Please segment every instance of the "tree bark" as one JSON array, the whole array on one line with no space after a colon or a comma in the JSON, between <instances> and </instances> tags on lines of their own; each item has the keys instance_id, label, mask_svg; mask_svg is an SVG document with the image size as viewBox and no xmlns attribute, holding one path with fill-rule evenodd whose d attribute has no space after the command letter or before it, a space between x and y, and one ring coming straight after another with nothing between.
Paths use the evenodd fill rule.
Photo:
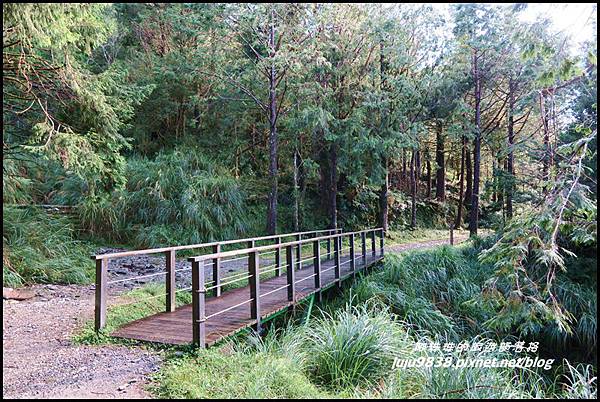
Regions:
<instances>
[{"instance_id":1,"label":"tree bark","mask_svg":"<svg viewBox=\"0 0 600 402\"><path fill-rule=\"evenodd\" d=\"M470 212L471 207L472 187L472 166L471 153L469 141L465 137L465 158L466 180L466 186L464 198L464 203L466 210Z\"/></svg>"},{"instance_id":2,"label":"tree bark","mask_svg":"<svg viewBox=\"0 0 600 402\"><path fill-rule=\"evenodd\" d=\"M269 32L269 42L271 58L271 62L269 78L269 121L270 125L269 142L269 161L269 176L271 184L271 189L268 199L267 224L267 233L271 235L276 233L277 227L277 208L278 186L278 168L277 164L278 150L278 143L276 121L277 117L276 94L276 77L274 60L275 44L274 9L271 10L271 22Z\"/></svg>"},{"instance_id":3,"label":"tree bark","mask_svg":"<svg viewBox=\"0 0 600 402\"><path fill-rule=\"evenodd\" d=\"M477 52L473 52L473 59L472 68L475 85L475 89L474 93L475 97L475 133L473 155L473 184L471 200L470 221L469 229L470 231L470 236L476 236L478 231L479 203L479 197L481 154L481 80L478 68L478 56Z\"/></svg>"},{"instance_id":4,"label":"tree bark","mask_svg":"<svg viewBox=\"0 0 600 402\"><path fill-rule=\"evenodd\" d=\"M506 189L506 213L507 219L511 219L513 215L514 178L514 108L515 100L514 95L515 85L512 79L509 82L509 94L508 113L507 136L508 144L507 169L508 179Z\"/></svg>"},{"instance_id":5,"label":"tree bark","mask_svg":"<svg viewBox=\"0 0 600 402\"><path fill-rule=\"evenodd\" d=\"M437 166L436 175L436 197L438 201L445 202L445 170L444 149L444 145L443 128L442 124L439 120L436 125L436 162Z\"/></svg>"},{"instance_id":6,"label":"tree bark","mask_svg":"<svg viewBox=\"0 0 600 402\"><path fill-rule=\"evenodd\" d=\"M389 210L388 203L389 179L388 164L387 158L384 158L384 167L385 171L384 176L384 182L381 188L379 199L381 216L380 217L380 225L386 233L388 229L388 214Z\"/></svg>"},{"instance_id":7,"label":"tree bark","mask_svg":"<svg viewBox=\"0 0 600 402\"><path fill-rule=\"evenodd\" d=\"M411 202L411 227L414 228L416 227L416 186L417 188L415 169L415 161L416 157L415 150L413 150L412 153L410 165L410 180Z\"/></svg>"},{"instance_id":8,"label":"tree bark","mask_svg":"<svg viewBox=\"0 0 600 402\"><path fill-rule=\"evenodd\" d=\"M329 215L330 223L330 229L336 229L338 224L337 219L337 187L338 182L337 167L337 145L335 142L330 144L330 170L329 172L330 176L330 180L329 182L330 186L328 194Z\"/></svg>"},{"instance_id":9,"label":"tree bark","mask_svg":"<svg viewBox=\"0 0 600 402\"><path fill-rule=\"evenodd\" d=\"M293 180L293 192L294 204L293 219L293 223L294 231L297 232L299 231L299 187L298 183L299 177L299 154L296 149L294 152L294 157Z\"/></svg>"},{"instance_id":10,"label":"tree bark","mask_svg":"<svg viewBox=\"0 0 600 402\"><path fill-rule=\"evenodd\" d=\"M457 215L455 226L457 229L461 227L463 222L463 196L464 186L465 164L466 147L467 145L466 139L463 135L462 141L461 154L461 162L459 182L458 206Z\"/></svg>"},{"instance_id":11,"label":"tree bark","mask_svg":"<svg viewBox=\"0 0 600 402\"><path fill-rule=\"evenodd\" d=\"M431 198L432 179L430 155L428 151L427 150L426 171L427 190L427 194L426 196L428 199Z\"/></svg>"}]
</instances>

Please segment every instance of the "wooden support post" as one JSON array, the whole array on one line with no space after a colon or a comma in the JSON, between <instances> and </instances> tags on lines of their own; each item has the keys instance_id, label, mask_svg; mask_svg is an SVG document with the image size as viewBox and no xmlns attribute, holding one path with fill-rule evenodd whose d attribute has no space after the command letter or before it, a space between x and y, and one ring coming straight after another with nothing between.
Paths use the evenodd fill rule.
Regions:
<instances>
[{"instance_id":1,"label":"wooden support post","mask_svg":"<svg viewBox=\"0 0 600 402\"><path fill-rule=\"evenodd\" d=\"M361 234L361 239L362 257L363 267L367 266L366 265L367 258L366 255L366 232L362 231L364 232L359 233Z\"/></svg>"},{"instance_id":2,"label":"wooden support post","mask_svg":"<svg viewBox=\"0 0 600 402\"><path fill-rule=\"evenodd\" d=\"M176 285L175 281L176 259L176 250L170 250L165 252L166 268L166 312L171 312L175 311L176 307Z\"/></svg>"},{"instance_id":3,"label":"wooden support post","mask_svg":"<svg viewBox=\"0 0 600 402\"><path fill-rule=\"evenodd\" d=\"M313 265L314 269L314 284L317 296L318 301L320 302L322 301L321 282L321 263L320 242L317 240L313 242L313 247L314 261Z\"/></svg>"},{"instance_id":4,"label":"wooden support post","mask_svg":"<svg viewBox=\"0 0 600 402\"><path fill-rule=\"evenodd\" d=\"M338 236L334 238L334 250L335 264L334 268L335 280L337 284L338 288L341 287L341 283L340 278L341 277L340 272L341 266L340 261L341 255L340 257L341 251L341 236Z\"/></svg>"},{"instance_id":5,"label":"wooden support post","mask_svg":"<svg viewBox=\"0 0 600 402\"><path fill-rule=\"evenodd\" d=\"M350 266L353 277L354 279L356 275L355 270L355 247L354 243L355 243L354 233L350 233L349 235L350 249L350 258L351 258L350 262Z\"/></svg>"},{"instance_id":6,"label":"wooden support post","mask_svg":"<svg viewBox=\"0 0 600 402\"><path fill-rule=\"evenodd\" d=\"M96 262L95 305L95 330L98 331L105 326L106 322L106 282L108 266L108 259L97 259Z\"/></svg>"},{"instance_id":7,"label":"wooden support post","mask_svg":"<svg viewBox=\"0 0 600 402\"><path fill-rule=\"evenodd\" d=\"M293 253L294 251L292 246L286 246L286 260L287 276L287 280L288 288L287 286L288 296L288 301L295 302L295 279L294 260Z\"/></svg>"},{"instance_id":8,"label":"wooden support post","mask_svg":"<svg viewBox=\"0 0 600 402\"><path fill-rule=\"evenodd\" d=\"M281 248L277 248L275 251L275 262L276 268L275 272L276 276L281 276ZM277 237L276 240L276 244L281 244L281 237Z\"/></svg>"},{"instance_id":9,"label":"wooden support post","mask_svg":"<svg viewBox=\"0 0 600 402\"><path fill-rule=\"evenodd\" d=\"M221 294L221 284L220 261L220 257L218 257L213 259L213 265L212 263L213 273L212 277L213 279L213 287L214 285L213 293L214 297L219 297ZM222 245L218 244L213 246L213 253L221 253L221 246Z\"/></svg>"},{"instance_id":10,"label":"wooden support post","mask_svg":"<svg viewBox=\"0 0 600 402\"><path fill-rule=\"evenodd\" d=\"M298 270L300 270L302 266L301 259L302 261L302 249L301 244L298 244L296 247L296 265ZM296 241L301 241L301 235L300 234L296 235Z\"/></svg>"},{"instance_id":11,"label":"wooden support post","mask_svg":"<svg viewBox=\"0 0 600 402\"><path fill-rule=\"evenodd\" d=\"M331 259L330 258L331 252L331 238L328 238L327 241L327 260ZM332 235L332 231L328 231L328 235L330 236Z\"/></svg>"},{"instance_id":12,"label":"wooden support post","mask_svg":"<svg viewBox=\"0 0 600 402\"><path fill-rule=\"evenodd\" d=\"M376 235L375 230L373 230L370 232L371 242L372 256L375 257L376 255Z\"/></svg>"},{"instance_id":13,"label":"wooden support post","mask_svg":"<svg viewBox=\"0 0 600 402\"><path fill-rule=\"evenodd\" d=\"M453 232L454 228L454 225L451 224L450 227L450 245L454 245L454 236Z\"/></svg>"},{"instance_id":14,"label":"wooden support post","mask_svg":"<svg viewBox=\"0 0 600 402\"><path fill-rule=\"evenodd\" d=\"M380 240L380 255L383 256L384 254L384 247L385 233L383 228L382 227L380 234L381 235Z\"/></svg>"},{"instance_id":15,"label":"wooden support post","mask_svg":"<svg viewBox=\"0 0 600 402\"><path fill-rule=\"evenodd\" d=\"M201 348L205 348L206 344L205 338L206 334L205 325L206 318L205 311L205 295L206 291L205 286L204 263L203 261L192 261L192 322L193 344Z\"/></svg>"},{"instance_id":16,"label":"wooden support post","mask_svg":"<svg viewBox=\"0 0 600 402\"><path fill-rule=\"evenodd\" d=\"M260 310L260 286L259 257L258 252L254 251L249 253L248 266L249 277L250 297L252 299L251 304L251 318L256 320L256 331L259 332L261 327L260 317L261 319Z\"/></svg>"}]
</instances>

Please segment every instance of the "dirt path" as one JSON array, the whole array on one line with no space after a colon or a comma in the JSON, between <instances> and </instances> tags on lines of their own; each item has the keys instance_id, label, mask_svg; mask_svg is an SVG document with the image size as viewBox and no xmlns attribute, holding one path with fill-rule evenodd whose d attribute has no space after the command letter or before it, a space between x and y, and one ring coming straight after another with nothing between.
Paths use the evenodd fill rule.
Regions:
<instances>
[{"instance_id":1,"label":"dirt path","mask_svg":"<svg viewBox=\"0 0 600 402\"><path fill-rule=\"evenodd\" d=\"M87 321L93 319L93 286L80 286L38 285L27 289L37 294L34 298L23 301L3 300L3 398L148 398L152 396L145 390L150 373L157 371L162 358L158 353L142 346L131 347L114 345L88 346L75 345L71 340L72 335ZM110 277L131 276L161 270L164 262L160 258L148 257L135 257L135 259L126 259L109 267ZM386 252L395 252L432 247L448 243L448 239L387 246ZM114 290L113 297L129 288L125 286ZM461 235L456 237L457 243L465 240L466 236ZM183 260L176 263L183 267L187 262ZM235 271L236 267L230 267L231 271ZM144 283L135 283L136 287Z\"/></svg>"},{"instance_id":2,"label":"dirt path","mask_svg":"<svg viewBox=\"0 0 600 402\"><path fill-rule=\"evenodd\" d=\"M449 244L449 239L444 239L440 240L434 240L419 242L414 242L410 243L387 246L386 247L385 251L388 252L400 253L405 251L423 249ZM458 244L468 239L468 234L456 234L454 240L455 244Z\"/></svg>"},{"instance_id":3,"label":"dirt path","mask_svg":"<svg viewBox=\"0 0 600 402\"><path fill-rule=\"evenodd\" d=\"M70 339L74 331L93 316L93 286L66 286L48 285L29 288L37 294L33 299L22 301L3 300L3 398L108 398L145 398L150 396L144 388L148 375L157 370L161 359L156 353L141 347L130 347L111 345L99 347L74 345Z\"/></svg>"}]
</instances>

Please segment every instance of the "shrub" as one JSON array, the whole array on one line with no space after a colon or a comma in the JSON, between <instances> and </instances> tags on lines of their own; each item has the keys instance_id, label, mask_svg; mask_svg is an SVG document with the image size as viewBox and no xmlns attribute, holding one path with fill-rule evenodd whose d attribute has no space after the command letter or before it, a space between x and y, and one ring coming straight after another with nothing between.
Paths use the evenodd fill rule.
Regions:
<instances>
[{"instance_id":1,"label":"shrub","mask_svg":"<svg viewBox=\"0 0 600 402\"><path fill-rule=\"evenodd\" d=\"M407 336L398 324L392 321L388 312L384 310L371 310L364 306L357 308L348 305L345 309L337 311L332 317L324 313L323 317L312 322L307 330L303 332L304 339L302 343L306 359L307 369L316 382L332 389L340 389L363 385L372 385L391 372L393 358L400 355L407 340Z\"/></svg>"},{"instance_id":2,"label":"shrub","mask_svg":"<svg viewBox=\"0 0 600 402\"><path fill-rule=\"evenodd\" d=\"M65 216L51 215L35 207L25 208L3 207L3 282L5 286L15 287L33 283L89 283L93 275L94 266L89 257L93 251L93 245L75 240L75 230L70 218Z\"/></svg>"},{"instance_id":3,"label":"shrub","mask_svg":"<svg viewBox=\"0 0 600 402\"><path fill-rule=\"evenodd\" d=\"M142 157L133 157L128 160L126 171L127 182L125 189L113 192L109 197L88 196L79 203L80 216L83 226L91 232L110 238L129 241L140 247L152 247L176 244L190 244L241 237L247 232L249 227L245 209L245 197L238 180L231 176L229 172L195 148L188 147L166 152L161 152L153 159Z\"/></svg>"}]
</instances>

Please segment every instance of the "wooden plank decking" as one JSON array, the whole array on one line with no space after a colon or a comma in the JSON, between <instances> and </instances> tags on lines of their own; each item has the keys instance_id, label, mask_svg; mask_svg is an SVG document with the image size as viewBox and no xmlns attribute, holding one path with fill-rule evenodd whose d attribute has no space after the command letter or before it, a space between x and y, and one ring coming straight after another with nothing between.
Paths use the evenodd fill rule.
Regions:
<instances>
[{"instance_id":1,"label":"wooden plank decking","mask_svg":"<svg viewBox=\"0 0 600 402\"><path fill-rule=\"evenodd\" d=\"M126 324L114 332L111 336L138 340L170 344L189 344L193 343L192 328L192 304L177 308L174 312L163 312ZM210 346L221 339L249 326L256 324L256 320L250 318L250 302L210 318L206 322L206 346ZM283 275L260 281L260 292L261 318L267 317L296 303L287 299L287 279L285 273ZM250 286L224 292L220 297L211 297L206 299L206 316L209 317L218 312L250 299ZM299 301L315 293L314 274L314 268L312 264L305 263L300 270L295 270L295 302ZM324 289L335 284L335 259L321 261L321 288ZM379 251L376 256L369 252L364 263L362 255L355 253L355 274L383 258ZM340 281L352 276L350 255L340 256ZM270 294L266 294L278 288L282 288Z\"/></svg>"}]
</instances>

